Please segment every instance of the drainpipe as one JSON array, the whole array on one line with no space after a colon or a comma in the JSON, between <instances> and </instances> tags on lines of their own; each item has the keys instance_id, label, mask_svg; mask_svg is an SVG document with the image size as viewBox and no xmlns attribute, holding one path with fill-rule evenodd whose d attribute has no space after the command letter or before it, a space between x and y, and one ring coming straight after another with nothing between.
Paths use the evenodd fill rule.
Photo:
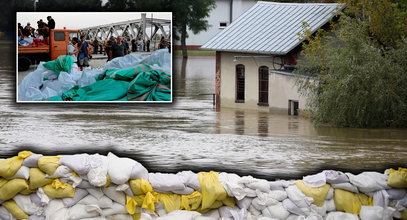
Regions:
<instances>
[{"instance_id":1,"label":"drainpipe","mask_svg":"<svg viewBox=\"0 0 407 220\"><path fill-rule=\"evenodd\" d=\"M229 21L229 26L232 22L233 18L233 0L230 0L230 6Z\"/></svg>"}]
</instances>

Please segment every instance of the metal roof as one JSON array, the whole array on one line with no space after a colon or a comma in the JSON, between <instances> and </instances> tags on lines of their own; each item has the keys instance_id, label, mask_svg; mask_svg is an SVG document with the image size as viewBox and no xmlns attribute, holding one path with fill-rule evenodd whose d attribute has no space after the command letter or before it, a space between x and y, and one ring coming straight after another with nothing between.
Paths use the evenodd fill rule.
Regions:
<instances>
[{"instance_id":1,"label":"metal roof","mask_svg":"<svg viewBox=\"0 0 407 220\"><path fill-rule=\"evenodd\" d=\"M329 21L333 17L335 16L336 12L344 7L344 4L300 3L287 3L265 2L260 1L239 17L226 28L202 46L201 48L207 50L266 54L285 55L301 43L297 33L302 31L302 23L306 22L313 33Z\"/></svg>"}]
</instances>

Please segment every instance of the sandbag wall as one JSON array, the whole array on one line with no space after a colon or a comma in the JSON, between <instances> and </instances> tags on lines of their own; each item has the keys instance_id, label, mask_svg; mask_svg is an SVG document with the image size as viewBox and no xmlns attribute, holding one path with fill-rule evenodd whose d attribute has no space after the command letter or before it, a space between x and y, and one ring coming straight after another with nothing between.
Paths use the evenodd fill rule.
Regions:
<instances>
[{"instance_id":1,"label":"sandbag wall","mask_svg":"<svg viewBox=\"0 0 407 220\"><path fill-rule=\"evenodd\" d=\"M234 220L309 219L349 220L358 219L366 220L407 219L407 169L401 168L397 170L389 169L385 173L365 172L358 175L329 170L297 180L288 180L269 181L248 176L241 177L235 174L228 173L206 172L194 173L190 171L183 171L176 174L150 173L140 163L128 158L120 158L111 153L106 156L97 154L92 155L84 154L52 156L45 156L24 150L14 157L0 160L0 219L119 219L203 220L213 220L217 219Z\"/></svg>"}]
</instances>

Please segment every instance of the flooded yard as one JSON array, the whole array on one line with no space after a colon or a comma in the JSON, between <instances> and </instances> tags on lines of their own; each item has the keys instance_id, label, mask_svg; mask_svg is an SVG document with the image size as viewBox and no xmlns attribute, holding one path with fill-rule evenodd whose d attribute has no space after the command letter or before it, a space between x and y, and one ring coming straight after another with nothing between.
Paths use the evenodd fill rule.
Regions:
<instances>
[{"instance_id":1,"label":"flooded yard","mask_svg":"<svg viewBox=\"0 0 407 220\"><path fill-rule=\"evenodd\" d=\"M134 158L140 161L151 171L169 172L192 169L196 171L208 170L231 171L265 178L280 177L297 177L326 168L357 171L364 170L380 170L407 164L407 129L342 129L327 127L316 127L308 120L299 117L284 115L277 115L261 112L230 109L222 109L218 112L214 111L211 94L214 93L215 65L215 57L190 57L188 61L183 63L181 58L174 57L174 104L168 104L31 104L15 104L15 77L14 47L2 44L0 49L4 58L0 64L0 147L0 156L5 157L15 155L17 151L28 149L45 154L53 154L87 152L92 153L113 151L120 155Z\"/></svg>"}]
</instances>

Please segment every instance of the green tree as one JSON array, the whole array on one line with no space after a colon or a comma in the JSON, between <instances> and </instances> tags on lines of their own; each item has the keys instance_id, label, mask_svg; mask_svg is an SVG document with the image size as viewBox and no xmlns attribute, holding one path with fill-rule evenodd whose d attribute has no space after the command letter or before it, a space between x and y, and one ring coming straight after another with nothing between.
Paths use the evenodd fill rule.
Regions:
<instances>
[{"instance_id":1,"label":"green tree","mask_svg":"<svg viewBox=\"0 0 407 220\"><path fill-rule=\"evenodd\" d=\"M331 33L320 31L311 37L305 28L304 36L308 43L304 45L303 58L299 60L299 67L297 72L308 77L299 77L300 91L307 95L312 118L316 123L325 123L342 127L407 127L407 43L405 25L407 21L399 4L384 0L380 0L372 4L361 4L364 0L358 1L347 1L347 7L345 11Z\"/></svg>"},{"instance_id":2,"label":"green tree","mask_svg":"<svg viewBox=\"0 0 407 220\"><path fill-rule=\"evenodd\" d=\"M62 0L39 0L38 5L37 11L51 12L56 11L56 12L61 11L70 11L74 12L89 11L100 11L102 8L102 1L100 0L68 0L70 1Z\"/></svg>"}]
</instances>

